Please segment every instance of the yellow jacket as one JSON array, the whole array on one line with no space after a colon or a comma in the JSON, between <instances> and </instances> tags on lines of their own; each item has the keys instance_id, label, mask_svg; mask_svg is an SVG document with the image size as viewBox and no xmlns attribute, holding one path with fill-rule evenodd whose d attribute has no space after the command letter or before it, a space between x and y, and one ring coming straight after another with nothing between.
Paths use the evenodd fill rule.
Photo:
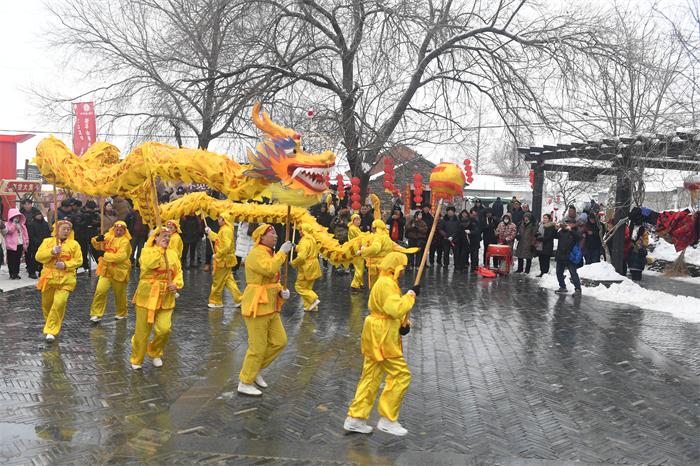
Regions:
<instances>
[{"instance_id":1,"label":"yellow jacket","mask_svg":"<svg viewBox=\"0 0 700 466\"><path fill-rule=\"evenodd\" d=\"M98 259L97 275L112 279L119 282L124 282L128 281L131 265L130 258L132 250L130 242L130 236L127 230L123 236L119 237L115 237L113 227L105 234L104 242L98 242L96 236L91 239L92 246L97 250L106 252L103 256Z\"/></svg>"},{"instance_id":2,"label":"yellow jacket","mask_svg":"<svg viewBox=\"0 0 700 466\"><path fill-rule=\"evenodd\" d=\"M161 247L153 245L153 238L150 238L148 247L143 248L140 259L140 279L132 301L135 305L143 307L150 311L174 309L175 305L175 293L167 291L167 286L170 280L180 289L184 286L180 257L174 250L167 248L167 254L169 270L166 271L165 256Z\"/></svg>"},{"instance_id":3,"label":"yellow jacket","mask_svg":"<svg viewBox=\"0 0 700 466\"><path fill-rule=\"evenodd\" d=\"M319 252L319 248L312 236L304 235L300 240L296 248L297 257L294 258L291 263L292 267L299 268L298 273L299 271L298 277L304 280L314 280L322 276L318 258Z\"/></svg>"},{"instance_id":4,"label":"yellow jacket","mask_svg":"<svg viewBox=\"0 0 700 466\"><path fill-rule=\"evenodd\" d=\"M273 253L272 249L262 244L256 244L246 258L245 265L246 287L242 296L242 316L262 316L278 312L283 304L283 299L278 295L283 286L279 283L279 272L286 259L286 255L282 252Z\"/></svg>"},{"instance_id":5,"label":"yellow jacket","mask_svg":"<svg viewBox=\"0 0 700 466\"><path fill-rule=\"evenodd\" d=\"M61 254L57 257L52 256L51 250L59 243L55 236L44 239L41 244L36 253L35 258L38 262L43 263L43 267L40 278L36 286L39 290L43 291L46 286L51 286L68 291L73 291L76 284L76 271L83 263L81 248L78 242L74 240L72 229L68 238L61 244L62 248ZM65 265L65 269L61 270L57 269L55 265L57 261L62 261Z\"/></svg>"},{"instance_id":6,"label":"yellow jacket","mask_svg":"<svg viewBox=\"0 0 700 466\"><path fill-rule=\"evenodd\" d=\"M173 251L177 254L178 258L182 258L182 252L184 247L183 242L179 233L172 233L170 238L170 242L168 248L168 249Z\"/></svg>"},{"instance_id":7,"label":"yellow jacket","mask_svg":"<svg viewBox=\"0 0 700 466\"><path fill-rule=\"evenodd\" d=\"M362 253L361 254L363 258L371 260L372 265L378 265L384 257L394 250L396 245L387 233L383 231L375 233L373 242L368 246L362 249Z\"/></svg>"},{"instance_id":8,"label":"yellow jacket","mask_svg":"<svg viewBox=\"0 0 700 466\"><path fill-rule=\"evenodd\" d=\"M220 229L218 233L211 231L209 232L208 237L214 244L214 269L217 270L221 268L231 268L237 265L237 259L235 253L234 233L233 228L227 220L226 222Z\"/></svg>"},{"instance_id":9,"label":"yellow jacket","mask_svg":"<svg viewBox=\"0 0 700 466\"><path fill-rule=\"evenodd\" d=\"M352 222L349 226L348 231L348 241L349 241L361 235L363 233L362 232L359 227L355 226Z\"/></svg>"},{"instance_id":10,"label":"yellow jacket","mask_svg":"<svg viewBox=\"0 0 700 466\"><path fill-rule=\"evenodd\" d=\"M403 319L413 306L415 301L414 295L402 294L397 281L392 274L383 271L371 290L368 304L370 313L365 319L361 340L361 348L364 355L375 361L381 361L385 359L397 358L403 356L401 338L399 334L399 328Z\"/></svg>"}]
</instances>

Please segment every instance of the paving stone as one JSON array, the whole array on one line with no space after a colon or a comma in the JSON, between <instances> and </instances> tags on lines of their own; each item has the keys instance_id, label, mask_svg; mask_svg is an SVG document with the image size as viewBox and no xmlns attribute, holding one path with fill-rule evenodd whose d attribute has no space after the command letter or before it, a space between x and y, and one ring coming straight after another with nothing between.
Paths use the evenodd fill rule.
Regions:
<instances>
[{"instance_id":1,"label":"paving stone","mask_svg":"<svg viewBox=\"0 0 700 466\"><path fill-rule=\"evenodd\" d=\"M112 464L148 462L154 464L518 464L697 464L700 460L700 350L700 325L680 321L666 314L596 300L591 297L558 296L537 287L529 276L487 279L449 269L429 269L412 319L415 326L403 344L413 379L401 410L401 421L410 432L402 439L377 432L369 436L344 434L342 424L362 367L359 339L366 310L366 294L348 294L350 276L326 274L316 285L322 303L318 314L304 313L296 296L283 308L282 318L289 337L288 347L264 375L270 386L260 399L240 397L236 392L237 377L246 348L246 326L227 296L224 310L209 311L206 305L210 275L194 270L185 272L186 285L173 316L173 330L162 368L156 370L147 359L142 371L133 372L128 365L134 310L125 321L113 322L111 298L105 320L97 327L89 323L89 306L97 278L81 275L71 298L63 331L55 344L43 343L39 292L29 287L0 294L0 464ZM135 290L135 274L128 293Z\"/></svg>"}]
</instances>

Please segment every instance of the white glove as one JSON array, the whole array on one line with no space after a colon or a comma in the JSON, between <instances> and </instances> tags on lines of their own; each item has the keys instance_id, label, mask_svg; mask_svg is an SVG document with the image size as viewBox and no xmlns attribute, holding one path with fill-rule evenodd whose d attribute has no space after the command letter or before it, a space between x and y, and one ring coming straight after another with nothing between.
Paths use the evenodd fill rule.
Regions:
<instances>
[{"instance_id":1,"label":"white glove","mask_svg":"<svg viewBox=\"0 0 700 466\"><path fill-rule=\"evenodd\" d=\"M208 227L204 227L206 228L204 230L206 235L210 235L209 234L211 231L212 230Z\"/></svg>"},{"instance_id":2,"label":"white glove","mask_svg":"<svg viewBox=\"0 0 700 466\"><path fill-rule=\"evenodd\" d=\"M57 261L55 265L57 269L62 270L66 269L65 268L65 263L61 261Z\"/></svg>"},{"instance_id":3,"label":"white glove","mask_svg":"<svg viewBox=\"0 0 700 466\"><path fill-rule=\"evenodd\" d=\"M453 237L449 237L448 240L451 242L453 239Z\"/></svg>"},{"instance_id":4,"label":"white glove","mask_svg":"<svg viewBox=\"0 0 700 466\"><path fill-rule=\"evenodd\" d=\"M59 245L58 245L53 248L52 249L52 255L57 255L61 253L62 249L63 248Z\"/></svg>"},{"instance_id":5,"label":"white glove","mask_svg":"<svg viewBox=\"0 0 700 466\"><path fill-rule=\"evenodd\" d=\"M465 232L468 236L471 232L470 230L465 230Z\"/></svg>"},{"instance_id":6,"label":"white glove","mask_svg":"<svg viewBox=\"0 0 700 466\"><path fill-rule=\"evenodd\" d=\"M288 300L290 296L290 290L288 289L284 289L279 292L280 297L286 300Z\"/></svg>"},{"instance_id":7,"label":"white glove","mask_svg":"<svg viewBox=\"0 0 700 466\"><path fill-rule=\"evenodd\" d=\"M282 252L286 254L290 252L292 250L293 244L289 241L287 241L281 245L280 250Z\"/></svg>"}]
</instances>

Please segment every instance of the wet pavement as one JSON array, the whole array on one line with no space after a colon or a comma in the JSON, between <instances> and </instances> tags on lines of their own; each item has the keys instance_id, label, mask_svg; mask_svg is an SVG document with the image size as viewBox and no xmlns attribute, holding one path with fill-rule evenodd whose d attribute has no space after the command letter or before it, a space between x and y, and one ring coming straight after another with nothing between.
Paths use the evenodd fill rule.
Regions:
<instances>
[{"instance_id":1,"label":"wet pavement","mask_svg":"<svg viewBox=\"0 0 700 466\"><path fill-rule=\"evenodd\" d=\"M700 459L699 445L700 359L700 326L675 319L670 315L596 300L590 297L559 296L535 286L535 280L525 276L491 279L445 269L429 269L417 310L412 314L413 330L404 340L406 356L413 378L399 418L410 434L402 439L378 432L369 436L344 434L342 424L362 367L359 339L366 310L366 294L349 294L350 275L326 275L316 286L322 302L319 314L304 314L297 296L285 306L282 316L289 338L288 347L264 375L270 386L260 400L236 395L237 376L246 347L246 331L239 311L232 309L228 296L224 310L208 311L209 275L199 271L185 271L186 286L173 317L173 331L161 370L146 362L143 371L133 372L128 365L134 310L126 321L114 322L111 299L104 323L94 327L88 322L89 306L96 279L82 275L70 300L64 330L54 345L43 343L39 293L31 287L0 294L0 464L192 464L525 464L697 464Z\"/></svg>"}]
</instances>

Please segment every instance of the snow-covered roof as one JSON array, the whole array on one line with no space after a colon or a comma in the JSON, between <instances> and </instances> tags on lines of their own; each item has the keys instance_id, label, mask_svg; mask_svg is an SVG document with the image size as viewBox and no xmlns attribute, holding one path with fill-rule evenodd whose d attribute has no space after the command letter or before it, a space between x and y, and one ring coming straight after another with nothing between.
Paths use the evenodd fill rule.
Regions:
<instances>
[{"instance_id":1,"label":"snow-covered roof","mask_svg":"<svg viewBox=\"0 0 700 466\"><path fill-rule=\"evenodd\" d=\"M521 192L532 191L528 176L507 175L495 174L473 174L473 183L464 188L465 192L474 191L492 191Z\"/></svg>"}]
</instances>

